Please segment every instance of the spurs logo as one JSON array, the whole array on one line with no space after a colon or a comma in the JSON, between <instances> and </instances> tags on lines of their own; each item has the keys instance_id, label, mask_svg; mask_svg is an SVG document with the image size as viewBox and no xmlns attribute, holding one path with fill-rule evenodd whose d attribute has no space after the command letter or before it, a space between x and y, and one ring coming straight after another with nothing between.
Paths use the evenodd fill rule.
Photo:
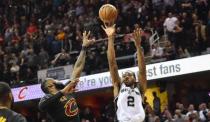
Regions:
<instances>
[{"instance_id":1,"label":"spurs logo","mask_svg":"<svg viewBox=\"0 0 210 122\"><path fill-rule=\"evenodd\" d=\"M65 107L65 114L70 117L74 116L78 114L78 109L76 101L74 98L72 98L65 104L64 109Z\"/></svg>"}]
</instances>

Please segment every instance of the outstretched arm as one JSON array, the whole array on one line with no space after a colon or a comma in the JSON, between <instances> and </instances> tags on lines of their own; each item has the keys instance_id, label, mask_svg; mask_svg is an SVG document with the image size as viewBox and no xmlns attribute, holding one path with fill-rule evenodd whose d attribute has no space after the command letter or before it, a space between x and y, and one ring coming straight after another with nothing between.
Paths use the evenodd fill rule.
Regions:
<instances>
[{"instance_id":1,"label":"outstretched arm","mask_svg":"<svg viewBox=\"0 0 210 122\"><path fill-rule=\"evenodd\" d=\"M113 88L114 97L117 97L118 93L119 93L120 79L118 72L118 68L115 55L114 42L115 26L116 25L114 25L110 27L107 27L105 24L105 29L103 26L103 28L106 33L108 37L108 43L107 56L109 67L111 77L113 86L114 90Z\"/></svg>"},{"instance_id":2,"label":"outstretched arm","mask_svg":"<svg viewBox=\"0 0 210 122\"><path fill-rule=\"evenodd\" d=\"M60 57L62 53L58 53L60 54L56 54L55 59L54 58L51 62L52 66L53 64L54 66Z\"/></svg>"},{"instance_id":3,"label":"outstretched arm","mask_svg":"<svg viewBox=\"0 0 210 122\"><path fill-rule=\"evenodd\" d=\"M136 48L137 52L138 67L139 69L138 76L138 80L140 84L141 90L143 92L145 92L147 87L146 72L146 66L144 60L144 56L143 52L141 48L141 29L137 28L138 29L134 30L133 34Z\"/></svg>"},{"instance_id":4,"label":"outstretched arm","mask_svg":"<svg viewBox=\"0 0 210 122\"><path fill-rule=\"evenodd\" d=\"M71 77L71 79L74 79L79 78L81 73L84 68L86 56L86 52L88 47L95 42L93 41L95 40L90 40L88 39L90 34L90 30L87 34L86 30L84 33L83 31L83 40L82 49L78 58L74 66L73 71Z\"/></svg>"}]
</instances>

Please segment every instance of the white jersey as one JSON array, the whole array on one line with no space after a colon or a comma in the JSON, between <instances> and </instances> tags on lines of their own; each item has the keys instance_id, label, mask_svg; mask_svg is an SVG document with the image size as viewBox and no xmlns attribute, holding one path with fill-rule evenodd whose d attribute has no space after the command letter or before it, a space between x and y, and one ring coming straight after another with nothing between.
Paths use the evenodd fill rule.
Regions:
<instances>
[{"instance_id":1,"label":"white jersey","mask_svg":"<svg viewBox=\"0 0 210 122\"><path fill-rule=\"evenodd\" d=\"M123 83L122 83L118 96L115 100L115 101L117 105L117 118L119 122L143 122L144 118L145 118L145 114L142 103L142 99L141 94L139 88L136 87L133 89L129 87L128 87Z\"/></svg>"}]
</instances>

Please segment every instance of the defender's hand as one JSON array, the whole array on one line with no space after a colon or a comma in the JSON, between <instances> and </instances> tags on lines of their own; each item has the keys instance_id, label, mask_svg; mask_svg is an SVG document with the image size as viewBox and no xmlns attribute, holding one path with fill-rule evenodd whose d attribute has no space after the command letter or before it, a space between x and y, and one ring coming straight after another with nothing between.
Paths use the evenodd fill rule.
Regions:
<instances>
[{"instance_id":1,"label":"defender's hand","mask_svg":"<svg viewBox=\"0 0 210 122\"><path fill-rule=\"evenodd\" d=\"M133 31L134 42L136 46L140 46L141 44L141 32L142 34L141 30L142 32L141 28L138 28Z\"/></svg>"},{"instance_id":2,"label":"defender's hand","mask_svg":"<svg viewBox=\"0 0 210 122\"><path fill-rule=\"evenodd\" d=\"M89 30L88 34L85 30L83 33L83 42L82 46L87 47L93 44L95 41L94 39L91 40L90 38L89 40L90 32Z\"/></svg>"},{"instance_id":3,"label":"defender's hand","mask_svg":"<svg viewBox=\"0 0 210 122\"><path fill-rule=\"evenodd\" d=\"M73 80L68 84L64 87L65 88L61 90L61 93L65 94L64 95L75 92L77 90L75 88L77 84L79 81L79 79L74 79L76 80Z\"/></svg>"},{"instance_id":4,"label":"defender's hand","mask_svg":"<svg viewBox=\"0 0 210 122\"><path fill-rule=\"evenodd\" d=\"M105 23L104 26L101 26L107 35L109 37L113 37L115 34L115 24L111 26L107 26Z\"/></svg>"}]
</instances>

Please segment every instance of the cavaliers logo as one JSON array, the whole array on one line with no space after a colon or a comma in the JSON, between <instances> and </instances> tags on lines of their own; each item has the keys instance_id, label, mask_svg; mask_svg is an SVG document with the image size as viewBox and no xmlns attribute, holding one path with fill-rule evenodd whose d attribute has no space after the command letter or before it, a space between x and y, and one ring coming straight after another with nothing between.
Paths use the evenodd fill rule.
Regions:
<instances>
[{"instance_id":1,"label":"cavaliers logo","mask_svg":"<svg viewBox=\"0 0 210 122\"><path fill-rule=\"evenodd\" d=\"M65 107L65 112L66 116L70 117L74 116L78 114L78 108L76 102L77 101L73 98L72 98L65 104L64 109Z\"/></svg>"}]
</instances>

